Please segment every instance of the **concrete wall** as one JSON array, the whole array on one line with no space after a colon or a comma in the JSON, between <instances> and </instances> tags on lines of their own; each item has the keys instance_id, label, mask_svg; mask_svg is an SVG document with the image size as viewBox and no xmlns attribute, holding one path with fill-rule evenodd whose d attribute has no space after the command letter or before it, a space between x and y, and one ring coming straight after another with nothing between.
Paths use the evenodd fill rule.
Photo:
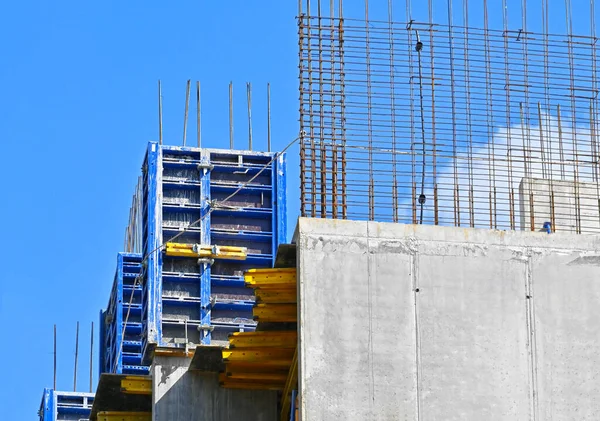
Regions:
<instances>
[{"instance_id":1,"label":"concrete wall","mask_svg":"<svg viewBox=\"0 0 600 421\"><path fill-rule=\"evenodd\" d=\"M153 385L153 406L152 411L153 421L187 421L191 420L208 421L274 421L278 420L276 392L222 389L219 386L217 373L201 373L188 371L190 359L183 357L173 357L155 356L151 370Z\"/></svg>"},{"instance_id":2,"label":"concrete wall","mask_svg":"<svg viewBox=\"0 0 600 421\"><path fill-rule=\"evenodd\" d=\"M544 222L554 222L554 227L556 232L595 234L600 234L600 190L597 183L589 183L528 178L523 178L519 187L520 226L522 230L532 231L530 227L534 226L534 231L542 230Z\"/></svg>"},{"instance_id":3,"label":"concrete wall","mask_svg":"<svg viewBox=\"0 0 600 421\"><path fill-rule=\"evenodd\" d=\"M298 244L300 340L300 408L302 420L475 420L600 420L600 279L600 237L594 236L495 231L392 224L306 219L300 218L296 239Z\"/></svg>"}]
</instances>

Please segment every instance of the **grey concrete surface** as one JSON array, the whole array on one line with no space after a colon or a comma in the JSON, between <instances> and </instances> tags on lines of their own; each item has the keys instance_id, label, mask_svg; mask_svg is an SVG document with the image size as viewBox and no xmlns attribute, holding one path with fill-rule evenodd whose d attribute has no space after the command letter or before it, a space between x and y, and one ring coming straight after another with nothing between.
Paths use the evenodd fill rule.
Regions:
<instances>
[{"instance_id":1,"label":"grey concrete surface","mask_svg":"<svg viewBox=\"0 0 600 421\"><path fill-rule=\"evenodd\" d=\"M301 420L407 420L430 421L469 420L600 420L600 296L600 281L596 280L600 267L600 237L530 232L508 232L426 226L309 219L300 218L296 235L298 248L300 339L299 387Z\"/></svg>"},{"instance_id":2,"label":"grey concrete surface","mask_svg":"<svg viewBox=\"0 0 600 421\"><path fill-rule=\"evenodd\" d=\"M531 232L531 225L537 231L543 228L544 221L552 222L552 213L554 213L554 229L558 232L593 234L600 234L600 217L599 188L597 183L587 183L579 182L529 178L523 178L519 187L520 228Z\"/></svg>"},{"instance_id":3,"label":"grey concrete surface","mask_svg":"<svg viewBox=\"0 0 600 421\"><path fill-rule=\"evenodd\" d=\"M190 359L183 357L175 357L155 356L151 369L153 388L153 402L152 415L153 421L187 421L191 420L208 421L274 421L278 420L276 392L264 391L233 390L220 388L218 382L218 375L214 373L204 373L189 371Z\"/></svg>"}]
</instances>

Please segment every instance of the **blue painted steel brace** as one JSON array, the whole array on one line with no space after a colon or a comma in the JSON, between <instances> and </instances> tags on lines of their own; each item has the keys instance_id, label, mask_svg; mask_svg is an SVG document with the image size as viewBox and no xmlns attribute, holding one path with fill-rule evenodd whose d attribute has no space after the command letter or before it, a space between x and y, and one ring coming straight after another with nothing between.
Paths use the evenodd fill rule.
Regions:
<instances>
[{"instance_id":1,"label":"blue painted steel brace","mask_svg":"<svg viewBox=\"0 0 600 421\"><path fill-rule=\"evenodd\" d=\"M200 268L200 299L201 303L200 314L200 325L201 343L208 346L211 342L211 332L210 328L211 322L211 263L203 263ZM210 211L211 196L210 189L210 172L209 168L210 162L210 154L203 149L201 159L201 164L203 168L200 169L201 175L200 181L201 183L201 213L202 221L200 222L201 234L200 244L210 244L211 237L210 234L210 222L211 218Z\"/></svg>"}]
</instances>

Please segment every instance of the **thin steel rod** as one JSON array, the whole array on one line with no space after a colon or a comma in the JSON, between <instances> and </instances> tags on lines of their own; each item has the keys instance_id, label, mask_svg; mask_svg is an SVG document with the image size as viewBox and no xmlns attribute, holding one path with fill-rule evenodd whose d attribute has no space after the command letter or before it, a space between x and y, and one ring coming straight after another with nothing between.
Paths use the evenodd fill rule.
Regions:
<instances>
[{"instance_id":1,"label":"thin steel rod","mask_svg":"<svg viewBox=\"0 0 600 421\"><path fill-rule=\"evenodd\" d=\"M394 222L398 222L399 214L399 199L397 171L397 155L396 118L396 101L395 78L394 71L395 55L394 40L392 28L393 16L393 5L392 0L388 0L388 13L389 33L390 55L389 74L390 86L391 126L392 158L392 213L393 211L392 220Z\"/></svg>"},{"instance_id":2,"label":"thin steel rod","mask_svg":"<svg viewBox=\"0 0 600 421\"><path fill-rule=\"evenodd\" d=\"M196 81L196 98L197 120L197 145L200 149L201 145L201 88L200 81Z\"/></svg>"},{"instance_id":3,"label":"thin steel rod","mask_svg":"<svg viewBox=\"0 0 600 421\"><path fill-rule=\"evenodd\" d=\"M453 23L453 19L452 0L448 1L448 32L449 52L450 82L451 86L455 86L455 76L454 69L455 67L454 58ZM455 188L454 199L454 218L455 226L461 227L460 202L460 194L458 178L458 164L457 159L453 159L453 172ZM453 156L457 156L458 151L457 146L456 117L456 101L454 89L452 90L451 96L452 122Z\"/></svg>"},{"instance_id":4,"label":"thin steel rod","mask_svg":"<svg viewBox=\"0 0 600 421\"><path fill-rule=\"evenodd\" d=\"M439 225L438 191L437 180L437 161L436 126L436 105L435 100L436 96L435 91L435 70L434 47L435 49L433 26L433 0L428 0L428 12L430 41L429 45L430 53L431 92L431 137L432 159L432 180L434 196L434 224Z\"/></svg>"},{"instance_id":5,"label":"thin steel rod","mask_svg":"<svg viewBox=\"0 0 600 421\"><path fill-rule=\"evenodd\" d=\"M271 153L271 98L270 83L267 83L267 151Z\"/></svg>"},{"instance_id":6,"label":"thin steel rod","mask_svg":"<svg viewBox=\"0 0 600 421\"><path fill-rule=\"evenodd\" d=\"M183 137L183 144L184 148L186 146L187 132L187 124L188 120L189 108L190 94L191 80L187 79L186 92L186 96L185 109L184 116Z\"/></svg>"},{"instance_id":7,"label":"thin steel rod","mask_svg":"<svg viewBox=\"0 0 600 421\"><path fill-rule=\"evenodd\" d=\"M408 64L409 85L410 115L410 130L411 152L411 178L412 184L411 188L412 214L412 223L417 225L417 194L416 153L415 121L414 98L414 90L413 85L414 81L413 54L412 26L411 5L410 0L405 0L407 28Z\"/></svg>"},{"instance_id":8,"label":"thin steel rod","mask_svg":"<svg viewBox=\"0 0 600 421\"><path fill-rule=\"evenodd\" d=\"M339 13L340 17L339 22L339 38L338 42L340 74L340 106L341 110L340 114L341 138L341 143L342 155L341 159L342 185L342 219L348 219L347 192L347 180L346 176L347 170L347 143L346 120L346 86L345 63L344 38L344 30L343 7L342 0L339 0Z\"/></svg>"},{"instance_id":9,"label":"thin steel rod","mask_svg":"<svg viewBox=\"0 0 600 421\"><path fill-rule=\"evenodd\" d=\"M300 158L300 215L304 217L307 215L306 210L306 184L304 179L304 175L306 171L306 149L305 136L306 132L305 125L305 106L306 106L303 86L304 82L305 63L304 58L304 49L305 35L304 20L301 15L299 19L298 36L299 75L300 107Z\"/></svg>"},{"instance_id":10,"label":"thin steel rod","mask_svg":"<svg viewBox=\"0 0 600 421\"><path fill-rule=\"evenodd\" d=\"M320 168L319 178L321 183L320 214L321 218L327 217L327 207L328 203L327 192L327 167L326 150L327 150L324 139L325 135L325 114L323 96L324 98L324 77L323 73L324 69L323 56L323 27L321 10L321 0L317 0L318 29L319 47L318 45L319 87L319 93L318 97L319 101L319 132L319 137L318 141L320 146L319 150Z\"/></svg>"},{"instance_id":11,"label":"thin steel rod","mask_svg":"<svg viewBox=\"0 0 600 421\"><path fill-rule=\"evenodd\" d=\"M338 144L337 140L338 135L336 130L337 126L336 111L337 103L336 69L335 48L335 21L334 0L330 0L330 41L330 62L331 94L331 122L330 127L332 140L331 145L332 152L331 167L332 205L332 217L337 220L338 216L338 186L339 182L338 175Z\"/></svg>"},{"instance_id":12,"label":"thin steel rod","mask_svg":"<svg viewBox=\"0 0 600 421\"><path fill-rule=\"evenodd\" d=\"M512 160L513 151L512 148L512 122L510 109L511 99L511 89L505 89L506 97L506 107L507 145L508 171L509 203L510 227L512 230L516 229L516 213L513 175ZM502 0L503 9L504 47L504 62L505 86L510 86L510 60L508 52L509 52L508 23L508 19L507 0Z\"/></svg>"},{"instance_id":13,"label":"thin steel rod","mask_svg":"<svg viewBox=\"0 0 600 421\"><path fill-rule=\"evenodd\" d=\"M425 124L424 107L423 80L421 56L421 52L423 48L423 44L421 43L418 31L416 33L417 44L416 48L418 60L419 93L420 119L421 126L422 166L419 201L420 207L419 225L423 223L424 209L426 200L425 193L425 177L427 168L426 157L426 145Z\"/></svg>"},{"instance_id":14,"label":"thin steel rod","mask_svg":"<svg viewBox=\"0 0 600 421\"><path fill-rule=\"evenodd\" d=\"M230 145L230 149L233 150L234 148L234 135L233 114L233 82L230 82L229 87L229 129Z\"/></svg>"},{"instance_id":15,"label":"thin steel rod","mask_svg":"<svg viewBox=\"0 0 600 421\"><path fill-rule=\"evenodd\" d=\"M159 144L162 145L163 143L163 139L162 118L162 93L161 82L159 79L158 84L158 109L159 131Z\"/></svg>"},{"instance_id":16,"label":"thin steel rod","mask_svg":"<svg viewBox=\"0 0 600 421\"><path fill-rule=\"evenodd\" d=\"M316 130L314 118L315 114L313 94L313 74L312 51L311 44L309 41L307 50L308 54L308 86L309 96L308 100L309 104L309 113L310 117L309 122L310 134L310 168L311 186L315 186L317 182L317 164L316 155L315 132ZM310 216L314 218L317 214L317 194L316 187L312 187L311 192ZM309 40L312 32L311 19L307 19L307 32L309 35ZM310 0L307 0L307 13L310 17Z\"/></svg>"},{"instance_id":17,"label":"thin steel rod","mask_svg":"<svg viewBox=\"0 0 600 421\"><path fill-rule=\"evenodd\" d=\"M253 146L252 131L252 102L251 83L248 82L246 88L247 86L247 104L248 126L248 148L251 152Z\"/></svg>"},{"instance_id":18,"label":"thin steel rod","mask_svg":"<svg viewBox=\"0 0 600 421\"><path fill-rule=\"evenodd\" d=\"M94 339L94 322L91 323L90 344L90 359L89 370L90 368L89 377L89 392L92 393L93 387L93 361Z\"/></svg>"},{"instance_id":19,"label":"thin steel rod","mask_svg":"<svg viewBox=\"0 0 600 421\"><path fill-rule=\"evenodd\" d=\"M74 376L73 391L76 392L77 388L77 374L78 358L79 338L79 322L77 322L76 333L75 350L74 371Z\"/></svg>"},{"instance_id":20,"label":"thin steel rod","mask_svg":"<svg viewBox=\"0 0 600 421\"><path fill-rule=\"evenodd\" d=\"M475 202L473 183L473 146L472 125L471 104L470 63L468 49L469 51L469 27L468 0L463 0L463 19L465 28L464 47L465 89L466 109L466 125L467 129L468 157L467 162L469 183L468 187L469 203L469 219L470 227L475 227L475 214L474 210L475 206L474 200Z\"/></svg>"},{"instance_id":21,"label":"thin steel rod","mask_svg":"<svg viewBox=\"0 0 600 421\"><path fill-rule=\"evenodd\" d=\"M366 49L366 72L367 100L367 108L368 118L367 122L368 126L369 152L369 220L375 220L375 195L373 157L372 119L371 96L372 92L371 77L372 77L371 70L371 63L369 39L369 1L365 0L365 21L366 43L365 45Z\"/></svg>"},{"instance_id":22,"label":"thin steel rod","mask_svg":"<svg viewBox=\"0 0 600 421\"><path fill-rule=\"evenodd\" d=\"M491 67L488 18L488 7L487 0L484 0L484 40L485 44L486 90L486 110L489 117L489 123L487 127L487 146L488 160L490 161L489 172L489 197L488 201L490 210L490 221L489 228L498 229L498 224L496 178L496 167L495 160L496 156L494 136L495 135L494 110L492 98L493 94L491 83Z\"/></svg>"},{"instance_id":23,"label":"thin steel rod","mask_svg":"<svg viewBox=\"0 0 600 421\"><path fill-rule=\"evenodd\" d=\"M574 187L575 196L574 200L575 224L576 233L581 233L581 207L579 191L579 153L577 121L577 117L575 97L571 96L571 120L572 152L575 159L575 165L573 165ZM569 40L568 46L569 74L571 82L571 89L574 93L575 87L575 78L574 74L575 68L573 45L572 10L570 0L565 0L565 4L568 36Z\"/></svg>"},{"instance_id":24,"label":"thin steel rod","mask_svg":"<svg viewBox=\"0 0 600 421\"><path fill-rule=\"evenodd\" d=\"M56 324L54 324L54 328L53 355L53 390L56 390L57 384L57 329Z\"/></svg>"}]
</instances>

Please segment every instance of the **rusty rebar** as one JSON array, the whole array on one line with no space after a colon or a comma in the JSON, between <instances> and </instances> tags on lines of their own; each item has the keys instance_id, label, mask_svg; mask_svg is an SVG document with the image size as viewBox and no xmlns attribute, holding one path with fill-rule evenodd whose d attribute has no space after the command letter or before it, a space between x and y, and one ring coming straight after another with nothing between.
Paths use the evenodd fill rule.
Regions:
<instances>
[{"instance_id":1,"label":"rusty rebar","mask_svg":"<svg viewBox=\"0 0 600 421\"><path fill-rule=\"evenodd\" d=\"M469 15L474 9L464 0L462 24L453 23L452 3L448 3L447 22L434 22L433 1L428 1L429 20L422 22L412 16L410 1L406 0L406 22L394 22L390 0L386 20L380 20L365 1L365 17L341 17L341 1L337 18L330 0L327 18L321 12L311 15L309 3L299 24L301 128L305 133L301 147L301 199L304 215L315 216L510 229L537 229L546 217L554 227L566 225L565 195L557 193L557 182L568 183L577 198L577 213L573 219L574 232L582 232L591 222L587 212L591 202L600 199L597 131L598 91L596 76L596 43L593 18L590 19L590 36L570 34L551 33L548 26L549 7L546 0L542 2L542 34L530 32L526 1L521 0L521 19L508 24L507 0L496 10L484 0L483 28L472 27ZM415 56L415 32L429 38L426 46ZM489 14L502 14L501 28L489 28ZM421 194L428 197L422 216L416 212ZM600 206L595 227L600 233ZM550 192L537 191L545 182ZM538 209L542 193L545 210ZM533 197L534 213L527 215Z\"/></svg>"}]
</instances>

